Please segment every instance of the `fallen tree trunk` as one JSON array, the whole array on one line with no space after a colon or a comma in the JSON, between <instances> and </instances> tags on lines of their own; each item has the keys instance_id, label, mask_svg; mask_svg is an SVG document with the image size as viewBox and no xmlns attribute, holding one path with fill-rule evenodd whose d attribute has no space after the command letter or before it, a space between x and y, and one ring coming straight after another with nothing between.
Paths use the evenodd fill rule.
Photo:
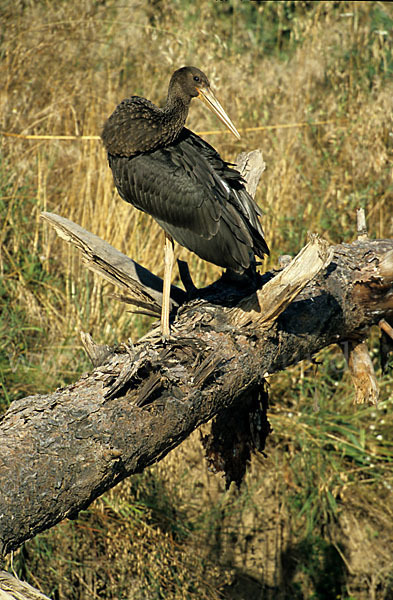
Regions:
<instances>
[{"instance_id":1,"label":"fallen tree trunk","mask_svg":"<svg viewBox=\"0 0 393 600\"><path fill-rule=\"evenodd\" d=\"M179 309L170 342L164 344L159 335L132 348L126 346L115 351L107 350L104 363L72 385L50 394L30 397L14 402L2 418L0 426L0 535L2 554L18 548L23 542L66 517L73 517L101 494L129 475L139 472L164 456L201 424L224 411L250 407L263 389L264 377L309 357L330 344L351 340L355 345L364 339L370 326L393 316L393 240L364 240L330 249L317 238L295 260L272 278L273 272L265 277L266 283L257 293L242 301L242 309L214 305L206 299L186 303ZM370 382L375 377L372 371L362 383L366 397ZM267 431L262 422L260 426L260 450ZM207 446L214 453L214 443ZM296 300L287 306L297 292Z\"/></svg>"}]
</instances>

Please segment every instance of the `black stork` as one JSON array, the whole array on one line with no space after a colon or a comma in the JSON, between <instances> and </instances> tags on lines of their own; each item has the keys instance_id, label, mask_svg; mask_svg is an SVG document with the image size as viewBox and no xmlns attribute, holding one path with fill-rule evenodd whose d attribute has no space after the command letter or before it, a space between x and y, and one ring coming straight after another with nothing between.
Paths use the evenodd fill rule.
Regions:
<instances>
[{"instance_id":1,"label":"black stork","mask_svg":"<svg viewBox=\"0 0 393 600\"><path fill-rule=\"evenodd\" d=\"M184 126L192 98L202 99L238 139L240 135L213 93L206 75L199 69L187 66L176 70L171 77L165 106L161 109L145 98L133 96L122 101L104 125L102 136L116 187L122 199L152 216L165 231L165 259L161 329L163 337L169 337L169 304L171 277L173 262L173 239L205 260L241 274L255 264L255 256L262 257L269 252L259 220L260 210L246 190L239 172L222 159L212 146Z\"/></svg>"}]
</instances>

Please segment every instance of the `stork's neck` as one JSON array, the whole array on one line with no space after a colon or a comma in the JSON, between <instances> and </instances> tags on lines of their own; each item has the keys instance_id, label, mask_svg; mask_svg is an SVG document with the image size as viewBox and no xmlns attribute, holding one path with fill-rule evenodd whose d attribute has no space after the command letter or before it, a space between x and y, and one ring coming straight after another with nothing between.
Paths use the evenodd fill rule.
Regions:
<instances>
[{"instance_id":1,"label":"stork's neck","mask_svg":"<svg viewBox=\"0 0 393 600\"><path fill-rule=\"evenodd\" d=\"M163 113L167 121L171 121L173 125L178 127L180 131L184 126L188 115L190 100L186 104L182 98L175 98L171 97L173 98L168 98L167 102L163 108Z\"/></svg>"},{"instance_id":2,"label":"stork's neck","mask_svg":"<svg viewBox=\"0 0 393 600\"><path fill-rule=\"evenodd\" d=\"M169 86L167 100L165 105L162 109L163 121L169 134L169 132L176 137L184 127L188 115L191 98L190 96L186 95L171 81Z\"/></svg>"}]
</instances>

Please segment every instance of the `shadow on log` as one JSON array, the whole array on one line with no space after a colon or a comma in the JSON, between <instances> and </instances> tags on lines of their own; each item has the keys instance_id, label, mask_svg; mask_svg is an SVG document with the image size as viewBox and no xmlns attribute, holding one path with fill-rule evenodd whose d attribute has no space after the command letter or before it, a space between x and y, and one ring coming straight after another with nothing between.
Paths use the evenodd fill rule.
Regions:
<instances>
[{"instance_id":1,"label":"shadow on log","mask_svg":"<svg viewBox=\"0 0 393 600\"><path fill-rule=\"evenodd\" d=\"M29 397L14 402L0 421L0 545L3 555L19 547L23 542L67 517L73 518L96 498L125 478L158 461L201 424L215 418L211 434L203 440L209 462L217 470L224 470L228 483L233 480L240 485L251 451L262 451L269 428L266 416L267 400L264 377L305 359L332 343L350 342L349 365L354 375L357 401L377 400L376 378L364 342L370 326L384 321L388 327L393 315L393 240L370 240L364 236L355 242L332 247L315 235L285 268L265 274L258 283L258 289L241 291L226 287L225 279L203 291L202 297L189 300L185 291L172 287L174 315L171 340L163 343L158 328L133 346L125 345L115 349L96 345L86 333L82 338L95 369L72 385L49 394ZM79 248L88 266L118 285L133 303L152 314L160 315L161 280L85 230L61 217L45 213L44 217L62 237Z\"/></svg>"}]
</instances>

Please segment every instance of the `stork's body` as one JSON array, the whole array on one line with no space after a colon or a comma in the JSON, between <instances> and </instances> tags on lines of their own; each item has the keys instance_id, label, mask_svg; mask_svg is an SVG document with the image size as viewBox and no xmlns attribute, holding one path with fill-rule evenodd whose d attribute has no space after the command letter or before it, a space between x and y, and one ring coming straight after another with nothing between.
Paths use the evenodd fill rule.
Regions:
<instances>
[{"instance_id":1,"label":"stork's body","mask_svg":"<svg viewBox=\"0 0 393 600\"><path fill-rule=\"evenodd\" d=\"M191 99L198 96L206 101L235 135L239 135L233 125L212 93L206 76L199 70L193 67L184 67L174 73L169 86L167 103L161 110L149 101L135 96L125 100L117 107L105 125L102 135L117 190L122 198L153 217L166 232L166 251L170 251L169 236L205 260L240 273L249 268L254 260L254 255L261 257L269 252L258 217L261 212L245 188L240 174L221 158L215 150L201 138L184 127ZM163 299L162 332L165 337L169 334L169 306L170 276L167 265L174 261L166 254Z\"/></svg>"}]
</instances>

